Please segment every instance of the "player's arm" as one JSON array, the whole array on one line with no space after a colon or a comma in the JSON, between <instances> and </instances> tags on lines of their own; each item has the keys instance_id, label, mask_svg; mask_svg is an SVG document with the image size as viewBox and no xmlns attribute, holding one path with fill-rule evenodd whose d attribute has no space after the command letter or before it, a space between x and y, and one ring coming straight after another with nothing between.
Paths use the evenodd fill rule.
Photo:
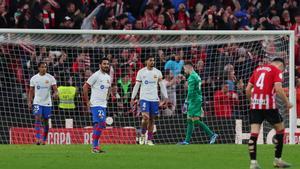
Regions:
<instances>
[{"instance_id":1,"label":"player's arm","mask_svg":"<svg viewBox=\"0 0 300 169\"><path fill-rule=\"evenodd\" d=\"M141 81L137 80L134 86L131 97L131 103L133 103L136 96L139 90L141 83Z\"/></svg>"},{"instance_id":2,"label":"player's arm","mask_svg":"<svg viewBox=\"0 0 300 169\"><path fill-rule=\"evenodd\" d=\"M186 98L187 102L194 97L193 94L197 86L198 88L199 86L199 80L198 80L195 78L190 78L192 79L188 81L188 85L187 100Z\"/></svg>"},{"instance_id":3,"label":"player's arm","mask_svg":"<svg viewBox=\"0 0 300 169\"><path fill-rule=\"evenodd\" d=\"M251 97L251 93L253 86L253 84L249 82L248 83L246 89L246 95L247 99L249 99L250 101Z\"/></svg>"},{"instance_id":4,"label":"player's arm","mask_svg":"<svg viewBox=\"0 0 300 169\"><path fill-rule=\"evenodd\" d=\"M83 101L85 105L89 107L90 106L88 92L89 94L89 89L92 87L86 82L83 87Z\"/></svg>"},{"instance_id":5,"label":"player's arm","mask_svg":"<svg viewBox=\"0 0 300 169\"><path fill-rule=\"evenodd\" d=\"M53 92L53 98L56 99L58 98L58 91L56 79L52 76L51 82L52 81L51 85Z\"/></svg>"},{"instance_id":6,"label":"player's arm","mask_svg":"<svg viewBox=\"0 0 300 169\"><path fill-rule=\"evenodd\" d=\"M88 78L88 79L85 83L83 87L83 101L84 103L87 107L89 110L90 104L89 97L88 93L89 95L89 91L91 87L92 86L96 83L97 79L97 77L94 73L92 76Z\"/></svg>"},{"instance_id":7,"label":"player's arm","mask_svg":"<svg viewBox=\"0 0 300 169\"><path fill-rule=\"evenodd\" d=\"M111 87L108 88L107 96L106 100L109 100L109 97L111 93Z\"/></svg>"},{"instance_id":8,"label":"player's arm","mask_svg":"<svg viewBox=\"0 0 300 169\"><path fill-rule=\"evenodd\" d=\"M292 108L292 105L289 101L282 86L282 83L280 82L276 82L274 85L274 87L276 94L277 95L284 101L287 106L288 109Z\"/></svg>"},{"instance_id":9,"label":"player's arm","mask_svg":"<svg viewBox=\"0 0 300 169\"><path fill-rule=\"evenodd\" d=\"M34 94L34 90L35 84L33 78L31 78L30 81L30 87L28 97L28 107L30 111L32 108L32 103Z\"/></svg>"},{"instance_id":10,"label":"player's arm","mask_svg":"<svg viewBox=\"0 0 300 169\"><path fill-rule=\"evenodd\" d=\"M132 94L131 97L131 103L130 101L131 107L134 103L134 100L139 90L142 80L140 71L138 71L136 78L136 82L133 88Z\"/></svg>"},{"instance_id":11,"label":"player's arm","mask_svg":"<svg viewBox=\"0 0 300 169\"><path fill-rule=\"evenodd\" d=\"M251 99L252 88L254 87L253 83L254 85L254 72L251 76L247 85L245 93L246 93L246 97L248 100L252 100Z\"/></svg>"},{"instance_id":12,"label":"player's arm","mask_svg":"<svg viewBox=\"0 0 300 169\"><path fill-rule=\"evenodd\" d=\"M168 99L168 96L166 87L163 82L162 78L159 78L158 82L160 87L160 89L164 99Z\"/></svg>"},{"instance_id":13,"label":"player's arm","mask_svg":"<svg viewBox=\"0 0 300 169\"><path fill-rule=\"evenodd\" d=\"M52 85L53 94L53 98L56 99L58 98L58 89L56 84L54 85Z\"/></svg>"},{"instance_id":14,"label":"player's arm","mask_svg":"<svg viewBox=\"0 0 300 169\"><path fill-rule=\"evenodd\" d=\"M32 106L32 102L34 94L34 87L32 86L30 86L28 97L28 107L31 111Z\"/></svg>"}]
</instances>

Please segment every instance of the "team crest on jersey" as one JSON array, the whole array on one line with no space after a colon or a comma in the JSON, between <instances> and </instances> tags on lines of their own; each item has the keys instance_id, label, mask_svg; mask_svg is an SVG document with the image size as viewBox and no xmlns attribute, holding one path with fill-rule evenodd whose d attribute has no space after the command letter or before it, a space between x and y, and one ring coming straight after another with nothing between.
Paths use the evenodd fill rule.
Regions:
<instances>
[{"instance_id":1,"label":"team crest on jersey","mask_svg":"<svg viewBox=\"0 0 300 169\"><path fill-rule=\"evenodd\" d=\"M143 79L147 78L145 77L147 76L143 76Z\"/></svg>"},{"instance_id":2,"label":"team crest on jersey","mask_svg":"<svg viewBox=\"0 0 300 169\"><path fill-rule=\"evenodd\" d=\"M158 78L158 76L156 75L154 75L154 78Z\"/></svg>"},{"instance_id":3,"label":"team crest on jersey","mask_svg":"<svg viewBox=\"0 0 300 169\"><path fill-rule=\"evenodd\" d=\"M44 82L47 84L50 82L47 80Z\"/></svg>"},{"instance_id":4,"label":"team crest on jersey","mask_svg":"<svg viewBox=\"0 0 300 169\"><path fill-rule=\"evenodd\" d=\"M283 76L281 72L279 75L280 80L281 79L283 79Z\"/></svg>"},{"instance_id":5,"label":"team crest on jersey","mask_svg":"<svg viewBox=\"0 0 300 169\"><path fill-rule=\"evenodd\" d=\"M108 81L107 79L107 83L110 83L109 79Z\"/></svg>"}]
</instances>

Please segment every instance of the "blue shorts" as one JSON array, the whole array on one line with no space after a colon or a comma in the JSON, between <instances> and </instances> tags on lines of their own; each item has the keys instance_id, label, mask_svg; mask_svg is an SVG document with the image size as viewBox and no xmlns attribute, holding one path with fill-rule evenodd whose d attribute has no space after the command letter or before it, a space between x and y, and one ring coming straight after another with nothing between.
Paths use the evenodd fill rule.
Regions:
<instances>
[{"instance_id":1,"label":"blue shorts","mask_svg":"<svg viewBox=\"0 0 300 169\"><path fill-rule=\"evenodd\" d=\"M159 102L157 101L152 101L140 100L140 108L142 113L144 112L149 113L150 116L157 116L159 113Z\"/></svg>"},{"instance_id":2,"label":"blue shorts","mask_svg":"<svg viewBox=\"0 0 300 169\"><path fill-rule=\"evenodd\" d=\"M93 123L98 123L107 121L106 120L106 108L98 106L96 107L91 107L92 119Z\"/></svg>"},{"instance_id":3,"label":"blue shorts","mask_svg":"<svg viewBox=\"0 0 300 169\"><path fill-rule=\"evenodd\" d=\"M43 117L41 118L48 119L51 117L52 107L47 106L43 106L35 104L33 106L33 114L36 115L40 115Z\"/></svg>"}]
</instances>

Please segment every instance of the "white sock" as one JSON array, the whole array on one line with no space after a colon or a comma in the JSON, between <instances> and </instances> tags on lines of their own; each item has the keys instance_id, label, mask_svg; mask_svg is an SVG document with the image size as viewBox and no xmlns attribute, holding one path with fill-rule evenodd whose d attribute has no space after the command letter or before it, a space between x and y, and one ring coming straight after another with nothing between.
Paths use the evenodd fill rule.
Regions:
<instances>
[{"instance_id":1,"label":"white sock","mask_svg":"<svg viewBox=\"0 0 300 169\"><path fill-rule=\"evenodd\" d=\"M282 159L280 158L276 158L274 159L280 161Z\"/></svg>"},{"instance_id":2,"label":"white sock","mask_svg":"<svg viewBox=\"0 0 300 169\"><path fill-rule=\"evenodd\" d=\"M251 164L256 164L257 162L257 160L251 160Z\"/></svg>"}]
</instances>

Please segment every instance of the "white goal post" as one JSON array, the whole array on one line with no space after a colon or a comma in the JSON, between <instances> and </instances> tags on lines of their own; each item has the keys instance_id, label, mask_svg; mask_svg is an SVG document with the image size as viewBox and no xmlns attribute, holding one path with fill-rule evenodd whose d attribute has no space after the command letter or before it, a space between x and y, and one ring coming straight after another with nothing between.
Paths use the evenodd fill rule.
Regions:
<instances>
[{"instance_id":1,"label":"white goal post","mask_svg":"<svg viewBox=\"0 0 300 169\"><path fill-rule=\"evenodd\" d=\"M295 144L295 135L297 127L295 76L295 61L294 46L295 42L294 31L198 31L194 30L184 31L136 30L63 30L16 29L0 29L0 46L5 46L14 45L14 47L7 47L12 50L7 55L13 60L19 60L19 53L30 50L34 51L38 48L46 46L49 53L53 49L69 51L72 56L76 53L75 48L91 48L92 52L109 51L113 57L121 57L119 50L128 49L129 54L132 48L140 48L142 55L152 54L156 56L158 50L164 51L166 55L175 56L184 48L188 48L189 54L185 59L190 59L190 49L194 46L198 49L205 50L206 56L204 57L209 57L209 51L215 52L221 50L226 47L231 47L237 49L232 53L243 53L243 50L251 52L244 55L253 55L251 48L259 48L262 46L266 48L258 51L267 50L269 40L275 43L275 49L277 41L284 40L288 48L279 46L278 51L288 64L288 72L286 72L288 79L286 83L290 102L295 106L289 110L288 121L289 135L289 144ZM21 103L14 103L14 98L10 99L5 99L5 97L11 97L9 93L5 94L1 93L0 97L4 97L1 101L0 109L4 109L0 116L0 134L3 135L0 139L0 144L5 143L12 142L11 138L7 141L12 133L7 134L11 127L24 127L21 123L26 122L25 127L31 128L28 121L29 116L26 114L14 117L5 111L14 111L13 106L19 106L18 110L21 110L25 112L26 106ZM183 138L185 125L184 115L173 115L160 118L157 124L158 130L163 131L157 139L159 143L173 143L179 141L179 138ZM119 119L118 127L131 127L139 129L139 119L138 115L132 118L125 115L120 115L121 107L113 108L119 115L112 115L115 119ZM214 119L214 113L212 110L212 114L208 113L206 121L213 128L217 129L221 126L231 126L223 119ZM12 76L19 76L11 73L9 68L2 72L1 79L9 81L6 83L16 83L16 77L11 80ZM227 62L216 59L211 64L210 71L217 71L220 75L225 68L214 69L213 65L219 63L226 66ZM1 87L6 87L12 90L14 84L7 84L3 81ZM175 130L177 137L172 138L172 132L177 125L181 128L180 131ZM271 56L268 52L264 52L268 58L277 56L276 52ZM206 141L201 139L196 139L195 143L202 143ZM181 99L185 96L177 93L177 98ZM219 45L216 49L210 50L209 47ZM225 139L220 143L233 143ZM72 66L72 63L75 58L71 58L73 60L67 65ZM169 49L171 46L172 52L166 54ZM266 62L265 58L261 57L262 62ZM215 108L208 106L208 111ZM58 114L59 118L68 119ZM15 90L22 91L26 94L25 89ZM2 65L1 61L0 66L10 64L10 62ZM246 75L241 74L245 81ZM91 62L98 59L90 59ZM159 125L165 126L159 129ZM122 67L121 73L125 71ZM259 52L255 55L262 55ZM130 124L126 122L130 119ZM214 120L220 120L215 123ZM240 58L236 56L232 58ZM26 100L26 96L22 99ZM212 105L214 101L212 97ZM151 50L146 49L151 47ZM177 89L181 91L184 89ZM177 109L176 111L182 111Z\"/></svg>"}]
</instances>

